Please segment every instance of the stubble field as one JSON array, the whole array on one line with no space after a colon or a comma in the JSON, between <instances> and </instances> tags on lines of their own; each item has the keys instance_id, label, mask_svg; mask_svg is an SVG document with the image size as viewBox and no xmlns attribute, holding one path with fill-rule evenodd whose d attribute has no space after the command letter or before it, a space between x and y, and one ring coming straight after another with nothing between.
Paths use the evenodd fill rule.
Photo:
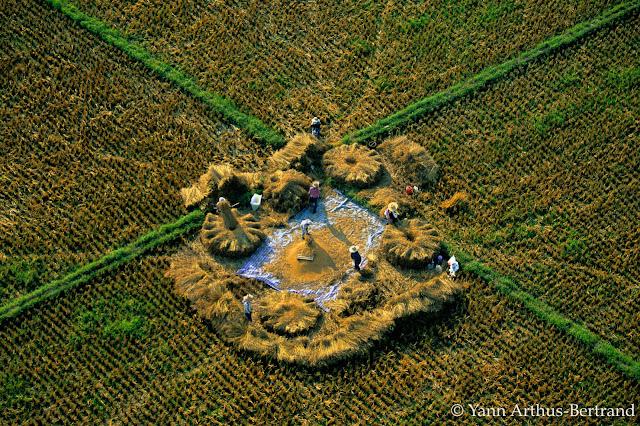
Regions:
<instances>
[{"instance_id":1,"label":"stubble field","mask_svg":"<svg viewBox=\"0 0 640 426\"><path fill-rule=\"evenodd\" d=\"M331 368L309 369L283 364L240 352L222 341L173 290L173 282L164 276L171 255L195 236L192 232L79 287L48 300L0 324L0 424L97 423L404 424L519 423L532 418L478 418L471 416L469 404L479 407L570 407L639 407L640 385L582 342L541 319L476 275L463 273L464 295L435 321L415 316L400 324L368 354ZM450 243L468 252L568 318L588 328L626 354L638 360L639 284L633 273L637 260L639 101L638 15L636 11L466 98L454 102L400 130L428 149L441 168L440 184L418 195L422 215L437 224ZM192 183L212 161L226 161L248 171L260 168L271 152L204 105L80 27L60 11L39 0L1 5L0 52L0 145L4 151L0 165L0 279L3 304L186 214L178 190ZM328 141L334 141L411 103L507 59L613 6L617 2L520 2L513 5L405 2L401 4L304 3L176 2L114 3L84 0L77 7L113 25L159 57L287 135L305 128L313 114L323 117ZM461 189L470 194L469 208L448 216L439 204ZM602 424L602 417L546 417L543 424ZM468 411L457 419L449 410L458 402ZM636 418L605 418L609 424L628 424Z\"/></svg>"}]
</instances>

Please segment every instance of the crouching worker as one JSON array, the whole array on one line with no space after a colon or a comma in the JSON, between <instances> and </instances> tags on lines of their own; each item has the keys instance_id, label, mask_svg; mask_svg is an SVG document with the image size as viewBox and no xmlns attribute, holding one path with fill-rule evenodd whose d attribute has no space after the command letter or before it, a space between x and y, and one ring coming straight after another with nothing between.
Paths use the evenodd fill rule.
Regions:
<instances>
[{"instance_id":1,"label":"crouching worker","mask_svg":"<svg viewBox=\"0 0 640 426\"><path fill-rule=\"evenodd\" d=\"M243 297L242 301L244 308L244 312L249 322L252 322L252 311L251 307L250 302L253 297L249 294L247 294L247 295Z\"/></svg>"},{"instance_id":2,"label":"crouching worker","mask_svg":"<svg viewBox=\"0 0 640 426\"><path fill-rule=\"evenodd\" d=\"M456 259L454 254L448 261L450 278L455 279L456 275L456 274L459 270L459 264Z\"/></svg>"},{"instance_id":3,"label":"crouching worker","mask_svg":"<svg viewBox=\"0 0 640 426\"><path fill-rule=\"evenodd\" d=\"M305 239L305 235L310 235L308 228L313 222L309 219L304 219L306 220L301 221L300 225L301 227L302 237L303 241Z\"/></svg>"},{"instance_id":4,"label":"crouching worker","mask_svg":"<svg viewBox=\"0 0 640 426\"><path fill-rule=\"evenodd\" d=\"M360 254L359 253L359 247L354 245L355 246L351 246L349 250L351 254L351 258L353 259L354 263L354 268L358 271L360 271L360 264L362 259Z\"/></svg>"},{"instance_id":5,"label":"crouching worker","mask_svg":"<svg viewBox=\"0 0 640 426\"><path fill-rule=\"evenodd\" d=\"M390 202L384 213L386 220L387 218L388 224L394 225L399 221L397 212L398 208L398 204L394 202Z\"/></svg>"}]
</instances>

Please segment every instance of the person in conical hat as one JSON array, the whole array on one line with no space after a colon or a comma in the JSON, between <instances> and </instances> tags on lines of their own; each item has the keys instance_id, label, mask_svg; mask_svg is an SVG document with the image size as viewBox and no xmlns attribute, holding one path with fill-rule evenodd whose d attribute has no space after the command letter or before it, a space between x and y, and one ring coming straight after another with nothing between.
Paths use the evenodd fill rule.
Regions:
<instances>
[{"instance_id":1,"label":"person in conical hat","mask_svg":"<svg viewBox=\"0 0 640 426\"><path fill-rule=\"evenodd\" d=\"M311 122L312 135L317 136L321 135L320 134L321 121L320 121L318 117L313 117L312 121Z\"/></svg>"},{"instance_id":2,"label":"person in conical hat","mask_svg":"<svg viewBox=\"0 0 640 426\"><path fill-rule=\"evenodd\" d=\"M243 297L242 301L244 308L244 312L249 322L252 322L252 311L251 307L250 302L253 298L252 294L248 294Z\"/></svg>"},{"instance_id":3,"label":"person in conical hat","mask_svg":"<svg viewBox=\"0 0 640 426\"><path fill-rule=\"evenodd\" d=\"M359 253L359 247L355 245L352 245L349 250L351 254L351 258L353 259L354 263L354 268L359 271L360 269L360 264L362 259L360 254Z\"/></svg>"},{"instance_id":4,"label":"person in conical hat","mask_svg":"<svg viewBox=\"0 0 640 426\"><path fill-rule=\"evenodd\" d=\"M314 181L309 189L310 201L310 205L314 206L313 207L313 212L315 215L316 211L319 197L320 197L320 191L319 187L320 185L319 181Z\"/></svg>"},{"instance_id":5,"label":"person in conical hat","mask_svg":"<svg viewBox=\"0 0 640 426\"><path fill-rule=\"evenodd\" d=\"M456 277L456 273L458 272L459 268L459 264L456 259L454 254L450 257L448 261L450 277L453 279Z\"/></svg>"},{"instance_id":6,"label":"person in conical hat","mask_svg":"<svg viewBox=\"0 0 640 426\"><path fill-rule=\"evenodd\" d=\"M398 212L398 204L395 202L390 202L384 213L386 220L387 218L388 224L395 225L398 221L399 220L397 210Z\"/></svg>"}]
</instances>

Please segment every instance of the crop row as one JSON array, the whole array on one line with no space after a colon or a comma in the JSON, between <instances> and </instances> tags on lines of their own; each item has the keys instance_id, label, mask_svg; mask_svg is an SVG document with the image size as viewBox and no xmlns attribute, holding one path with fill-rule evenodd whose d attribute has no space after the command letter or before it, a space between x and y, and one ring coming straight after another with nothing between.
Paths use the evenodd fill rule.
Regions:
<instances>
[{"instance_id":1,"label":"crop row","mask_svg":"<svg viewBox=\"0 0 640 426\"><path fill-rule=\"evenodd\" d=\"M162 224L172 222L186 213L177 190L194 180L211 161L228 161L247 170L259 166L268 154L248 139L245 134L218 121L203 104L165 83L159 81L143 66L94 38L62 14L38 2L3 2L0 11L4 24L0 30L0 86L0 147L3 153L0 162L0 190L2 201L0 208L0 302L4 302L62 276L75 266L88 263L116 248L121 247Z\"/></svg>"},{"instance_id":2,"label":"crop row","mask_svg":"<svg viewBox=\"0 0 640 426\"><path fill-rule=\"evenodd\" d=\"M419 99L444 89L491 65L499 63L533 47L544 40L598 14L620 2L603 0L592 2L571 1L541 2L532 0L513 4L498 4L472 1L454 2L443 0L432 2L415 1L390 3L330 1L310 4L277 0L267 2L251 0L204 3L191 0L170 3L154 1L125 4L100 0L74 0L80 10L113 26L162 60L193 77L202 85L230 99L268 124L290 135L308 126L309 119L315 115L327 123L326 132L331 140L385 117Z\"/></svg>"},{"instance_id":3,"label":"crop row","mask_svg":"<svg viewBox=\"0 0 640 426\"><path fill-rule=\"evenodd\" d=\"M602 30L570 48L555 53L544 60L514 72L509 78L486 90L445 107L407 129L407 135L425 146L441 166L442 178L424 210L462 247L504 275L510 276L526 291L576 322L584 325L632 357L640 354L637 331L640 326L640 301L635 273L639 252L637 223L640 218L640 182L635 174L640 160L637 144L640 139L640 103L637 92L640 83L639 20L637 10L618 25ZM442 213L437 206L458 190L466 190L472 198L470 208L453 218Z\"/></svg>"},{"instance_id":4,"label":"crop row","mask_svg":"<svg viewBox=\"0 0 640 426\"><path fill-rule=\"evenodd\" d=\"M318 423L324 421L394 424L439 423L454 419L448 414L451 404L459 402L511 406L514 401L551 406L571 402L615 405L632 400L640 389L632 382L556 329L534 318L519 305L498 294L484 280L468 278L464 283L468 290L467 296L431 325L418 317L399 327L395 337L377 346L368 356L330 370L310 370L252 357L220 342L207 325L199 321L173 291L171 282L162 275L168 265L166 256L154 256L120 266L114 273L44 304L40 310L11 319L0 332L0 360L3 366L0 383L0 421L15 423L49 423L75 420L82 423L169 421L186 423L196 418L214 424L226 422L275 423L290 421Z\"/></svg>"}]
</instances>

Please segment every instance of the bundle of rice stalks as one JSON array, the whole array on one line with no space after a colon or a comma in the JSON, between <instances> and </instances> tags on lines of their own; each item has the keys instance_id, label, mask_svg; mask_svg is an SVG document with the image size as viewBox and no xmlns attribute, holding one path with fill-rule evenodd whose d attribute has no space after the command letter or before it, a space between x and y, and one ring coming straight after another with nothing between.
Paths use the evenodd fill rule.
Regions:
<instances>
[{"instance_id":1,"label":"bundle of rice stalks","mask_svg":"<svg viewBox=\"0 0 640 426\"><path fill-rule=\"evenodd\" d=\"M200 238L203 245L209 250L214 253L229 257L241 257L246 256L252 253L261 245L265 238L265 234L262 232L260 224L251 213L237 218L237 209L231 209L229 201L224 201L217 204L220 209L220 215L215 215L211 213L207 214L201 230Z\"/></svg>"},{"instance_id":2,"label":"bundle of rice stalks","mask_svg":"<svg viewBox=\"0 0 640 426\"><path fill-rule=\"evenodd\" d=\"M405 136L400 136L386 141L379 146L380 150L406 179L406 181L412 185L427 186L434 184L438 180L439 167L430 155L421 145L411 141Z\"/></svg>"},{"instance_id":3,"label":"bundle of rice stalks","mask_svg":"<svg viewBox=\"0 0 640 426\"><path fill-rule=\"evenodd\" d=\"M463 289L462 285L449 279L447 276L440 275L425 283L422 283L399 295L388 300L383 309L390 313L394 319L395 319L420 312L435 313L441 310L444 302L452 301L455 295L461 292Z\"/></svg>"},{"instance_id":4,"label":"bundle of rice stalks","mask_svg":"<svg viewBox=\"0 0 640 426\"><path fill-rule=\"evenodd\" d=\"M469 196L465 191L461 191L455 193L452 197L441 203L441 207L445 210L446 213L451 214L467 209L469 204Z\"/></svg>"},{"instance_id":5,"label":"bundle of rice stalks","mask_svg":"<svg viewBox=\"0 0 640 426\"><path fill-rule=\"evenodd\" d=\"M173 258L170 264L170 268L165 275L174 280L176 293L188 299L192 306L203 319L212 320L215 316L219 316L221 312L216 311L216 304L223 294L230 292L238 300L243 295L256 290L254 281L237 277L233 271L220 265L208 256L196 253L184 253Z\"/></svg>"},{"instance_id":6,"label":"bundle of rice stalks","mask_svg":"<svg viewBox=\"0 0 640 426\"><path fill-rule=\"evenodd\" d=\"M403 220L398 223L397 227L387 226L382 236L382 246L387 258L391 264L411 268L422 268L431 262L435 254L439 253L440 247L441 239L437 230L430 224L417 219Z\"/></svg>"},{"instance_id":7,"label":"bundle of rice stalks","mask_svg":"<svg viewBox=\"0 0 640 426\"><path fill-rule=\"evenodd\" d=\"M378 298L379 294L378 289L374 283L353 279L341 287L338 297L330 302L326 302L325 306L330 309L332 313L341 316L351 316L365 311L369 311L376 307L378 303Z\"/></svg>"},{"instance_id":8,"label":"bundle of rice stalks","mask_svg":"<svg viewBox=\"0 0 640 426\"><path fill-rule=\"evenodd\" d=\"M339 330L329 336L314 340L309 345L308 358L308 362L313 365L328 365L347 358L354 355L368 351L374 342L381 339L393 324L393 320L387 312L377 310L373 313L367 312L361 315L356 315L345 318L339 321Z\"/></svg>"},{"instance_id":9,"label":"bundle of rice stalks","mask_svg":"<svg viewBox=\"0 0 640 426\"><path fill-rule=\"evenodd\" d=\"M400 211L405 212L410 211L410 199L405 192L394 189L390 187L384 187L376 190L370 198L369 202L372 206L384 209L392 202L397 202Z\"/></svg>"},{"instance_id":10,"label":"bundle of rice stalks","mask_svg":"<svg viewBox=\"0 0 640 426\"><path fill-rule=\"evenodd\" d=\"M261 355L274 357L278 351L279 346L285 343L284 338L272 334L259 327L249 326L245 335L238 339L238 344L240 348L258 353Z\"/></svg>"},{"instance_id":11,"label":"bundle of rice stalks","mask_svg":"<svg viewBox=\"0 0 640 426\"><path fill-rule=\"evenodd\" d=\"M187 208L202 207L206 208L217 202L220 197L224 197L234 203L239 202L244 195L251 191L252 175L245 173L241 173L228 164L211 164L205 174L200 177L199 181L190 187L181 189L180 193Z\"/></svg>"},{"instance_id":12,"label":"bundle of rice stalks","mask_svg":"<svg viewBox=\"0 0 640 426\"><path fill-rule=\"evenodd\" d=\"M316 326L322 314L316 303L312 301L305 301L299 296L288 291L271 292L264 298L260 302L260 322L266 329L280 335L291 336L295 336L308 333Z\"/></svg>"},{"instance_id":13,"label":"bundle of rice stalks","mask_svg":"<svg viewBox=\"0 0 640 426\"><path fill-rule=\"evenodd\" d=\"M326 145L315 136L305 133L300 133L290 140L284 148L278 151L271 156L268 161L268 165L271 170L280 170L295 169L301 171L309 170L313 162L319 160L322 154L326 149Z\"/></svg>"},{"instance_id":14,"label":"bundle of rice stalks","mask_svg":"<svg viewBox=\"0 0 640 426\"><path fill-rule=\"evenodd\" d=\"M265 182L265 188L263 193L263 197L266 203L277 212L286 213L292 216L300 211L309 204L309 196L308 191L312 183L311 179L299 171L293 170L277 171L268 177Z\"/></svg>"},{"instance_id":15,"label":"bundle of rice stalks","mask_svg":"<svg viewBox=\"0 0 640 426\"><path fill-rule=\"evenodd\" d=\"M323 161L327 175L333 178L337 181L356 188L362 188L370 186L378 180L382 173L383 169L382 161L378 153L363 146L356 144L351 145L342 145L332 149L325 153L323 157Z\"/></svg>"},{"instance_id":16,"label":"bundle of rice stalks","mask_svg":"<svg viewBox=\"0 0 640 426\"><path fill-rule=\"evenodd\" d=\"M223 338L229 341L236 341L242 338L246 333L248 322L245 317L242 305L234 296L231 292L225 292L213 305L212 310L216 314L209 319L216 328Z\"/></svg>"}]
</instances>

